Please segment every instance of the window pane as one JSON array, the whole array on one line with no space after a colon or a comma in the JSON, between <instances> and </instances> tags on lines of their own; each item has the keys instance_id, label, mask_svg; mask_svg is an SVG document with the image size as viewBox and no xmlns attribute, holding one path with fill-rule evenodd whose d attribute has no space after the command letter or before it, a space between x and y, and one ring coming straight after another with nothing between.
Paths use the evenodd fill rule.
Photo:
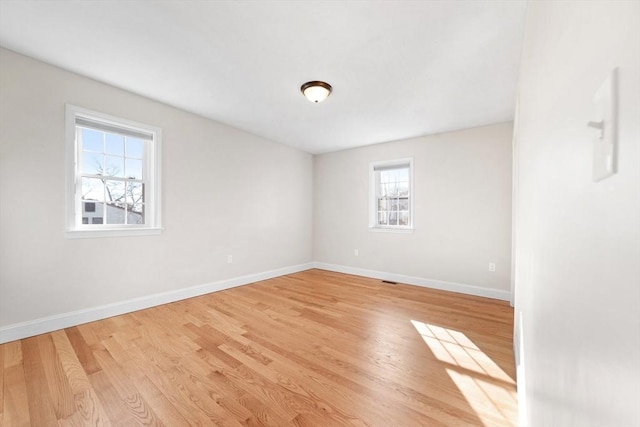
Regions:
<instances>
[{"instance_id":1,"label":"window pane","mask_svg":"<svg viewBox=\"0 0 640 427\"><path fill-rule=\"evenodd\" d=\"M409 168L403 168L401 169L391 169L380 171L380 182L405 182L409 180Z\"/></svg>"},{"instance_id":2,"label":"window pane","mask_svg":"<svg viewBox=\"0 0 640 427\"><path fill-rule=\"evenodd\" d=\"M134 211L128 211L127 218L127 223L130 224L144 224L144 211L143 204L137 204L139 205L135 206L136 210Z\"/></svg>"},{"instance_id":3,"label":"window pane","mask_svg":"<svg viewBox=\"0 0 640 427\"><path fill-rule=\"evenodd\" d=\"M103 139L104 133L96 130L81 128L82 136L82 149L103 153Z\"/></svg>"},{"instance_id":4,"label":"window pane","mask_svg":"<svg viewBox=\"0 0 640 427\"><path fill-rule=\"evenodd\" d=\"M125 201L125 182L111 180L107 180L105 185L106 191L106 201L115 205L119 206L124 207Z\"/></svg>"},{"instance_id":5,"label":"window pane","mask_svg":"<svg viewBox=\"0 0 640 427\"><path fill-rule=\"evenodd\" d=\"M127 196L126 202L128 206L128 210L130 211L130 217L129 219L130 223L144 224L144 185L141 183L135 183L129 182L127 185Z\"/></svg>"},{"instance_id":6,"label":"window pane","mask_svg":"<svg viewBox=\"0 0 640 427\"><path fill-rule=\"evenodd\" d=\"M107 205L106 203L107 210L105 215L106 219L105 223L110 224L125 224L126 213L125 198L125 182L120 181L108 180L105 185L107 200Z\"/></svg>"},{"instance_id":7,"label":"window pane","mask_svg":"<svg viewBox=\"0 0 640 427\"><path fill-rule=\"evenodd\" d=\"M124 136L113 134L107 133L105 140L105 152L109 154L120 156L124 156Z\"/></svg>"},{"instance_id":8,"label":"window pane","mask_svg":"<svg viewBox=\"0 0 640 427\"><path fill-rule=\"evenodd\" d=\"M398 213L396 212L389 212L388 226L389 225L398 225Z\"/></svg>"},{"instance_id":9,"label":"window pane","mask_svg":"<svg viewBox=\"0 0 640 427\"><path fill-rule=\"evenodd\" d=\"M377 185L378 196L381 198L385 197L386 193L385 184L379 181L375 184Z\"/></svg>"},{"instance_id":10,"label":"window pane","mask_svg":"<svg viewBox=\"0 0 640 427\"><path fill-rule=\"evenodd\" d=\"M125 161L125 177L133 179L142 179L142 162L141 160L126 158Z\"/></svg>"},{"instance_id":11,"label":"window pane","mask_svg":"<svg viewBox=\"0 0 640 427\"><path fill-rule=\"evenodd\" d=\"M116 203L112 202L109 202L105 205L107 206L106 219L106 224L125 224L126 211L124 207Z\"/></svg>"},{"instance_id":12,"label":"window pane","mask_svg":"<svg viewBox=\"0 0 640 427\"><path fill-rule=\"evenodd\" d=\"M124 158L120 157L109 156L105 156L105 166L104 175L108 176L119 177L124 177Z\"/></svg>"},{"instance_id":13,"label":"window pane","mask_svg":"<svg viewBox=\"0 0 640 427\"><path fill-rule=\"evenodd\" d=\"M390 171L392 175L392 179L395 181L400 182L408 182L409 177L408 172L409 172L408 168L405 168L401 169L397 169Z\"/></svg>"},{"instance_id":14,"label":"window pane","mask_svg":"<svg viewBox=\"0 0 640 427\"><path fill-rule=\"evenodd\" d=\"M388 221L387 220L387 212L385 211L380 211L382 212L378 212L378 224L381 225L387 225Z\"/></svg>"},{"instance_id":15,"label":"window pane","mask_svg":"<svg viewBox=\"0 0 640 427\"><path fill-rule=\"evenodd\" d=\"M410 196L411 188L411 171L409 162L404 163L395 163L390 162L387 164L379 164L374 166L376 189L376 198L375 202L377 226L400 227L408 226L410 222L411 210Z\"/></svg>"},{"instance_id":16,"label":"window pane","mask_svg":"<svg viewBox=\"0 0 640 427\"><path fill-rule=\"evenodd\" d=\"M126 157L131 157L141 159L143 158L143 153L144 141L135 138L127 137L126 142Z\"/></svg>"},{"instance_id":17,"label":"window pane","mask_svg":"<svg viewBox=\"0 0 640 427\"><path fill-rule=\"evenodd\" d=\"M102 174L103 168L103 156L102 154L83 151L82 154L82 173L87 174L99 175Z\"/></svg>"},{"instance_id":18,"label":"window pane","mask_svg":"<svg viewBox=\"0 0 640 427\"><path fill-rule=\"evenodd\" d=\"M75 132L68 134L66 142L68 149L74 148L75 161L69 167L67 184L74 189L73 199L69 198L67 205L67 217L70 233L99 229L112 230L123 230L132 229L126 225L159 226L159 215L155 215L155 210L160 204L159 182L154 182L155 176L149 176L148 171L155 171L155 164L159 159L161 150L153 149L161 142L155 127L140 124L133 127L125 120L110 117L97 112L86 111L69 106L66 110L68 122L75 121ZM139 234L137 230L132 230L131 235ZM154 190L146 196L145 190ZM150 223L145 219L148 212Z\"/></svg>"},{"instance_id":19,"label":"window pane","mask_svg":"<svg viewBox=\"0 0 640 427\"><path fill-rule=\"evenodd\" d=\"M407 212L400 212L399 215L399 225L404 226L408 226L409 224L409 213Z\"/></svg>"},{"instance_id":20,"label":"window pane","mask_svg":"<svg viewBox=\"0 0 640 427\"><path fill-rule=\"evenodd\" d=\"M97 201L101 202L104 201L104 187L103 183L101 179L89 178L82 178L81 184L82 188L82 199L90 201ZM97 212L97 206L96 209Z\"/></svg>"},{"instance_id":21,"label":"window pane","mask_svg":"<svg viewBox=\"0 0 640 427\"><path fill-rule=\"evenodd\" d=\"M390 170L386 171L386 181L389 182L396 182L397 180L397 175L395 170Z\"/></svg>"}]
</instances>

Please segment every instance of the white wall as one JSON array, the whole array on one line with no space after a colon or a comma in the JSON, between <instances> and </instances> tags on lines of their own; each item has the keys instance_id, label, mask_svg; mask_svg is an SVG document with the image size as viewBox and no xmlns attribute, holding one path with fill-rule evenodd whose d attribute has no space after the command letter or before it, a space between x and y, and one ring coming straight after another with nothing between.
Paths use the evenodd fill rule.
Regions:
<instances>
[{"instance_id":1,"label":"white wall","mask_svg":"<svg viewBox=\"0 0 640 427\"><path fill-rule=\"evenodd\" d=\"M519 376L520 388L526 382L526 404L529 426L640 426L640 36L640 2L593 1L589 2L531 2L529 6L521 71L516 139L518 195L517 199L516 314L523 318L524 376ZM613 67L620 68L619 173L609 179L595 183L591 179L593 131L585 126L594 117L593 95Z\"/></svg>"},{"instance_id":2,"label":"white wall","mask_svg":"<svg viewBox=\"0 0 640 427\"><path fill-rule=\"evenodd\" d=\"M512 123L494 125L318 155L314 159L314 259L319 262L356 269L362 269L410 276L415 282L462 291L509 299L511 262L511 159ZM414 157L415 230L408 234L373 232L368 229L369 187L369 162ZM497 272L488 272L488 265L491 261L497 265ZM359 249L359 256L354 256L354 249Z\"/></svg>"},{"instance_id":3,"label":"white wall","mask_svg":"<svg viewBox=\"0 0 640 427\"><path fill-rule=\"evenodd\" d=\"M312 156L308 154L28 58L2 48L0 57L0 327L50 316L251 274L311 262L312 206ZM163 233L159 236L149 236L66 240L65 235L65 158L64 121L66 103L163 128ZM233 264L227 264L227 254L233 254Z\"/></svg>"}]
</instances>

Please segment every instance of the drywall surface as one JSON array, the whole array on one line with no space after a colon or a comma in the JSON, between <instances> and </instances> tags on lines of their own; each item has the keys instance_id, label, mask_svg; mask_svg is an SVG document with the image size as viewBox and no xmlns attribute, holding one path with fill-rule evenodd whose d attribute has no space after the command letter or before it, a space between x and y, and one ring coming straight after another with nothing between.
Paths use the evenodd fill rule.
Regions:
<instances>
[{"instance_id":1,"label":"drywall surface","mask_svg":"<svg viewBox=\"0 0 640 427\"><path fill-rule=\"evenodd\" d=\"M516 315L523 323L517 331L523 338L524 371L520 368L519 387L526 385L522 406L526 407L528 426L640 426L640 35L640 2L591 1L587 2L531 2L529 6L521 70L515 144L517 174L516 239ZM592 97L614 67L619 67L619 165L617 174L601 182L592 182L592 141L596 133L585 125L596 118Z\"/></svg>"},{"instance_id":2,"label":"drywall surface","mask_svg":"<svg viewBox=\"0 0 640 427\"><path fill-rule=\"evenodd\" d=\"M448 282L509 292L511 264L511 212L512 122L381 144L314 156L314 260L321 263L392 273L441 282ZM414 230L410 233L375 232L369 229L369 163L413 157L414 179ZM488 271L489 262L497 264L495 273Z\"/></svg>"},{"instance_id":3,"label":"drywall surface","mask_svg":"<svg viewBox=\"0 0 640 427\"><path fill-rule=\"evenodd\" d=\"M311 262L312 249L312 155L267 140L2 49L0 58L0 327L159 293L165 293L195 286ZM162 128L163 134L162 171L163 231L161 235L88 239L65 239L65 107L66 103ZM227 255L233 255L233 264L227 264Z\"/></svg>"}]
</instances>

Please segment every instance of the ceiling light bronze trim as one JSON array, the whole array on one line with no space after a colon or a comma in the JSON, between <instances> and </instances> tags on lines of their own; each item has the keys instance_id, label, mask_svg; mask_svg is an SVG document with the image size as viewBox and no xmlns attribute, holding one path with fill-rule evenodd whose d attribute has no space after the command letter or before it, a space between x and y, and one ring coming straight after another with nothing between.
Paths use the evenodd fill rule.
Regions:
<instances>
[{"instance_id":1,"label":"ceiling light bronze trim","mask_svg":"<svg viewBox=\"0 0 640 427\"><path fill-rule=\"evenodd\" d=\"M310 88L313 87L321 87L328 91L327 96L328 97L332 92L332 86L329 84L325 82L321 81L310 81L303 84L300 89L303 95L306 97L305 91ZM315 101L316 103L319 101Z\"/></svg>"}]
</instances>

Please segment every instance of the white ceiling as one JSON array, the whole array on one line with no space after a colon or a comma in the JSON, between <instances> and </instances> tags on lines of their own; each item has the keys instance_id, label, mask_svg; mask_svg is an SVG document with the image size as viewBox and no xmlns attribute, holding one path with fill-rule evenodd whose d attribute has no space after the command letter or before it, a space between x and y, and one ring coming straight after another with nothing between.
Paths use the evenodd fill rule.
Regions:
<instances>
[{"instance_id":1,"label":"white ceiling","mask_svg":"<svg viewBox=\"0 0 640 427\"><path fill-rule=\"evenodd\" d=\"M522 1L323 1L22 1L0 0L0 45L10 49L93 78L312 153L317 153L512 120L526 4ZM335 88L333 94L322 104L310 104L298 90L307 80L325 80Z\"/></svg>"}]
</instances>

